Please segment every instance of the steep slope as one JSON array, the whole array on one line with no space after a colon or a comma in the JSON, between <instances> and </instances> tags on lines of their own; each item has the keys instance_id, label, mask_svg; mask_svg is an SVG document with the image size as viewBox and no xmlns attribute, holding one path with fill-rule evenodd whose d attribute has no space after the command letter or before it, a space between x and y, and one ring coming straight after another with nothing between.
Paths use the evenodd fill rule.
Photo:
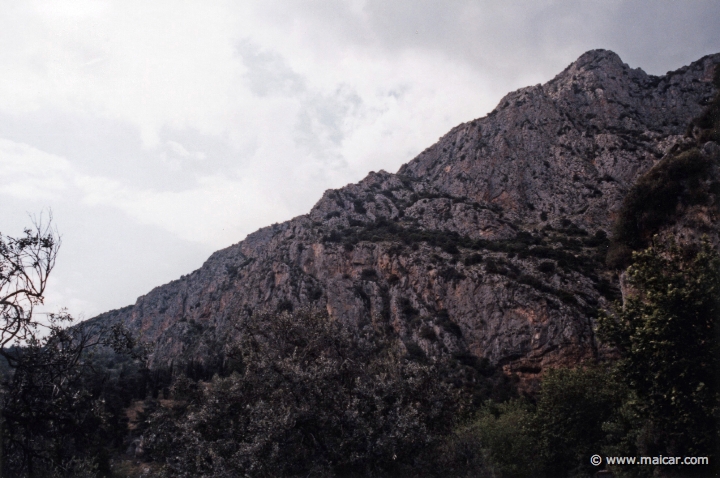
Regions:
<instances>
[{"instance_id":1,"label":"steep slope","mask_svg":"<svg viewBox=\"0 0 720 478\"><path fill-rule=\"evenodd\" d=\"M530 378L547 367L579 361L600 354L592 329L596 310L618 296L617 274L604 267L609 235L624 198L636 180L675 147L693 140L683 135L692 119L699 116L715 91L712 81L718 53L661 77L649 76L639 69L630 69L611 51L595 50L585 54L550 82L511 92L488 116L459 125L395 173L373 172L359 183L326 192L308 214L257 231L238 244L214 253L199 270L141 296L135 305L92 319L124 322L153 345L152 365L159 366L190 358L210 361L219 355L227 337L238 333L243 317L261 310L284 310L310 305L328 310L331 316L358 327L374 327L399 335L411 355L471 354Z\"/></svg>"}]
</instances>

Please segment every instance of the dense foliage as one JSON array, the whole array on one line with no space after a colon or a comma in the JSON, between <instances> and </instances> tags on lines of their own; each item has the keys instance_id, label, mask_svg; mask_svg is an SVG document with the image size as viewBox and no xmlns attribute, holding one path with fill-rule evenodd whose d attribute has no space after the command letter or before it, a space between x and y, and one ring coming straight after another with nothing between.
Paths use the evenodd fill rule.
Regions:
<instances>
[{"instance_id":1,"label":"dense foliage","mask_svg":"<svg viewBox=\"0 0 720 478\"><path fill-rule=\"evenodd\" d=\"M117 387L117 379L113 380L106 364L92 350L114 344L116 350L124 352L124 345L117 338L127 338L119 328L109 332L95 328L76 327L52 330L47 336L6 352L12 371L5 376L3 386L5 390L2 403L3 423L4 472L9 476L76 476L80 467L104 473L109 471L109 450L121 444L126 432L127 420L124 420L124 409L130 402L122 399L121 387ZM104 354L116 355L111 349L106 349ZM133 360L128 356L125 361L131 364Z\"/></svg>"},{"instance_id":2,"label":"dense foliage","mask_svg":"<svg viewBox=\"0 0 720 478\"><path fill-rule=\"evenodd\" d=\"M526 398L512 400L505 403L488 402L482 407L473 421L457 430L449 443L449 453L454 456L464 456L466 461L481 463L494 476L500 476L504 478L590 476L597 470L589 462L590 456L601 451L606 444L604 425L612 420L623 399L625 390L605 369L595 367L584 369L561 369L550 371L543 380L541 391L534 402Z\"/></svg>"},{"instance_id":3,"label":"dense foliage","mask_svg":"<svg viewBox=\"0 0 720 478\"><path fill-rule=\"evenodd\" d=\"M601 317L599 333L611 344L618 348L623 357L616 363L617 371L636 396L638 413L647 419L646 427L652 427L652 439L643 445L649 451L675 456L717 454L720 395L718 380L720 372L720 257L707 241L698 246L681 246L671 243L659 243L634 255L634 265L627 270L629 283L637 290L614 315Z\"/></svg>"},{"instance_id":4,"label":"dense foliage","mask_svg":"<svg viewBox=\"0 0 720 478\"><path fill-rule=\"evenodd\" d=\"M189 363L152 371L146 368L142 351L123 328L102 330L92 323L68 328L56 325L72 318L55 315L45 336L27 328L24 345L4 348L2 418L3 472L12 476L176 476L374 476L549 477L591 476L597 469L588 460L595 452L604 456L709 456L713 465L718 454L720 299L720 256L710 243L683 246L657 241L651 247L636 253L626 276L631 292L612 314L600 316L598 334L620 357L612 363L546 371L538 395L519 397L512 392L512 380L468 353L442 358L427 356L418 345L368 325L359 331L312 310L283 310L251 316L237 324L236 338L228 343L219 363ZM673 471L650 466L613 467L617 476L646 476ZM707 476L717 470L712 466L680 470L685 475Z\"/></svg>"},{"instance_id":5,"label":"dense foliage","mask_svg":"<svg viewBox=\"0 0 720 478\"><path fill-rule=\"evenodd\" d=\"M123 327L80 326L67 328L74 319L65 312L50 314L39 320L34 313L35 307L43 303L48 277L54 266L60 243L58 234L51 226L51 220L44 224L39 220L19 238L0 235L0 382L3 394L0 398L0 476L79 476L86 472L94 474L108 469L107 448L121 441L126 429L121 419L124 403L106 403L102 394L107 388L107 371L92 355L94 350L102 349L111 354L130 352L134 346L132 338Z\"/></svg>"},{"instance_id":6,"label":"dense foliage","mask_svg":"<svg viewBox=\"0 0 720 478\"><path fill-rule=\"evenodd\" d=\"M720 158L703 154L697 147L677 154L672 154L664 159L639 179L626 196L613 236L614 243L609 262L612 267L625 266L630 258L630 250L637 250L647 245L651 237L663 226L679 215L678 207L684 208L695 205L708 203L716 188L715 184L706 184L703 180L714 166L720 162Z\"/></svg>"},{"instance_id":7,"label":"dense foliage","mask_svg":"<svg viewBox=\"0 0 720 478\"><path fill-rule=\"evenodd\" d=\"M359 335L323 314L300 311L252 318L241 325L242 335L230 356L233 372L227 377L216 376L203 387L196 387L186 378L179 378L172 390L173 406L158 409L148 420L145 448L152 457L166 464L166 472L171 476L291 476L398 475L423 470L439 439L450 431L455 417L469 402L468 388L457 388L441 377L441 364L411 360L398 343L389 341L369 331Z\"/></svg>"}]
</instances>

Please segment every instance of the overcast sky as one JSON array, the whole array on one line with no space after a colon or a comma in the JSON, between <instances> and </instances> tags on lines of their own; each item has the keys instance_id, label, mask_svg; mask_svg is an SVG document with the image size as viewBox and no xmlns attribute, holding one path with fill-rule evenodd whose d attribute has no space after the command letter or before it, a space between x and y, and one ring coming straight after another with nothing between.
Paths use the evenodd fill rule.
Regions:
<instances>
[{"instance_id":1,"label":"overcast sky","mask_svg":"<svg viewBox=\"0 0 720 478\"><path fill-rule=\"evenodd\" d=\"M137 297L200 266L212 252L237 242L258 228L306 213L327 189L358 181L372 170L395 171L455 125L487 114L508 91L549 80L588 49L612 49L629 65L659 75L711 53L720 52L719 1L447 1L172 1L54 1L0 3L0 233L18 236L33 216L51 209L63 242L47 296L49 308L65 307L81 318L134 303Z\"/></svg>"}]
</instances>

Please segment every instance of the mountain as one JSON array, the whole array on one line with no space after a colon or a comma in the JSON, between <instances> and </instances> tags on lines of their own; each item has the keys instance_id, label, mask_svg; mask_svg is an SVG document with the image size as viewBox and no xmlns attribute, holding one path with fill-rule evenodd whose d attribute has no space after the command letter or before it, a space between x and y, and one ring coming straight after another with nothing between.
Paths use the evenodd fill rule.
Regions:
<instances>
[{"instance_id":1,"label":"mountain","mask_svg":"<svg viewBox=\"0 0 720 478\"><path fill-rule=\"evenodd\" d=\"M608 353L597 342L593 331L596 314L621 296L622 259L652 233L665 231L678 237L708 232L717 240L717 180L700 178L709 193L686 207L676 201L662 219L639 231L635 243L618 243L617 221L632 222L633 207L651 207L659 190L650 179L674 176L672 167L663 166L699 140L691 122L701 116L717 91L712 79L720 54L711 55L661 77L628 67L613 51L597 50L587 52L546 84L527 87L508 94L488 116L460 124L395 173L371 172L361 182L326 192L308 214L258 230L241 242L213 254L200 269L149 292L131 306L92 318L95 322L123 323L152 345L150 366L159 367L187 360L218 361L228 338L241 333L243 318L262 311L291 310L309 306L327 310L330 316L357 328L375 327L401 338L409 354L418 356L448 354L479 357L531 381L546 368L570 364ZM717 143L705 140L700 157L719 156ZM606 261L609 248L616 252L614 260ZM638 195L649 187L656 196ZM717 179L717 167L706 173Z\"/></svg>"}]
</instances>

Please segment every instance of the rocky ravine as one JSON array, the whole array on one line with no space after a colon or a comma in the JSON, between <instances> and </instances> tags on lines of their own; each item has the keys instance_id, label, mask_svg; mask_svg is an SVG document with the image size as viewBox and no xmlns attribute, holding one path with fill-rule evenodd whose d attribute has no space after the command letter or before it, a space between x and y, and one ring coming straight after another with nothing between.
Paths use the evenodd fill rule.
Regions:
<instances>
[{"instance_id":1,"label":"rocky ravine","mask_svg":"<svg viewBox=\"0 0 720 478\"><path fill-rule=\"evenodd\" d=\"M205 360L215 356L244 316L262 311L287 310L307 305L326 309L332 317L358 327L379 327L399 336L411 354L475 354L529 379L548 367L578 362L600 354L592 329L596 311L618 296L618 275L606 269L604 261L612 225L626 193L637 179L677 145L690 140L684 136L689 122L700 114L715 91L712 82L714 65L720 62L720 54L712 55L659 78L629 67L612 51L595 50L583 55L550 82L513 91L488 116L459 125L394 174L373 171L359 183L326 192L310 213L257 231L239 243L213 254L199 270L141 296L135 305L100 315L94 321L125 323L153 345L151 363L154 367L189 358Z\"/></svg>"}]
</instances>

